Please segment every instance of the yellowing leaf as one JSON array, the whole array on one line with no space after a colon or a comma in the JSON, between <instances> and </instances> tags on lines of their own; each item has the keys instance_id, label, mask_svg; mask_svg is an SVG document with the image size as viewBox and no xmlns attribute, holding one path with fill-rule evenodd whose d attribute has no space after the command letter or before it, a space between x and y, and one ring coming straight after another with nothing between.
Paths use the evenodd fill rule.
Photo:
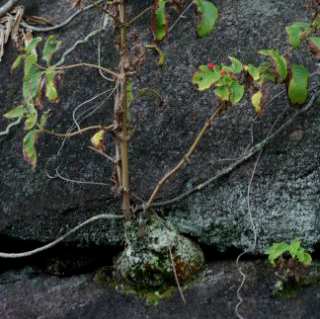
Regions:
<instances>
[{"instance_id":1,"label":"yellowing leaf","mask_svg":"<svg viewBox=\"0 0 320 319\"><path fill-rule=\"evenodd\" d=\"M52 68L48 68L45 73L46 79L46 96L49 101L53 103L57 103L59 102L57 90L55 85L55 81L54 78L56 74L56 71Z\"/></svg>"},{"instance_id":2,"label":"yellowing leaf","mask_svg":"<svg viewBox=\"0 0 320 319\"><path fill-rule=\"evenodd\" d=\"M214 4L212 2L204 0L193 0L193 3L196 4L198 13L199 13L199 21L197 25L197 35L200 37L204 37L208 35L211 31L213 31L216 21L218 17L218 11Z\"/></svg>"},{"instance_id":3,"label":"yellowing leaf","mask_svg":"<svg viewBox=\"0 0 320 319\"><path fill-rule=\"evenodd\" d=\"M26 160L32 167L32 169L35 169L37 161L37 155L35 147L35 143L37 138L37 130L34 129L34 130L29 131L25 136L23 140L23 155Z\"/></svg>"},{"instance_id":4,"label":"yellowing leaf","mask_svg":"<svg viewBox=\"0 0 320 319\"><path fill-rule=\"evenodd\" d=\"M104 141L105 132L104 130L100 130L91 137L91 142L93 146L97 149L101 151L103 151L105 150Z\"/></svg>"},{"instance_id":5,"label":"yellowing leaf","mask_svg":"<svg viewBox=\"0 0 320 319\"><path fill-rule=\"evenodd\" d=\"M24 105L20 105L10 111L4 114L3 116L7 118L7 119L22 118L24 116L25 108L24 110Z\"/></svg>"},{"instance_id":6,"label":"yellowing leaf","mask_svg":"<svg viewBox=\"0 0 320 319\"><path fill-rule=\"evenodd\" d=\"M18 68L21 63L26 57L26 55L19 55L14 62L11 69L12 71L17 68Z\"/></svg>"},{"instance_id":7,"label":"yellowing leaf","mask_svg":"<svg viewBox=\"0 0 320 319\"><path fill-rule=\"evenodd\" d=\"M162 67L165 61L165 54L163 52L158 46L154 45L146 45L144 46L148 49L151 49L155 51L159 54L159 59L157 65L158 67Z\"/></svg>"},{"instance_id":8,"label":"yellowing leaf","mask_svg":"<svg viewBox=\"0 0 320 319\"><path fill-rule=\"evenodd\" d=\"M262 111L262 107L261 103L262 97L262 93L263 92L259 91L254 94L253 94L251 98L251 102L254 108L257 115L260 115Z\"/></svg>"}]
</instances>

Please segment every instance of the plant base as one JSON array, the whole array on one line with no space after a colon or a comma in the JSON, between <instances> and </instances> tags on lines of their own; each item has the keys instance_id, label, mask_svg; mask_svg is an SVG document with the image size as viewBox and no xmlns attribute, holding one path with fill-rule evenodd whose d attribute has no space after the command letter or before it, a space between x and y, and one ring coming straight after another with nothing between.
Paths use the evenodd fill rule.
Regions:
<instances>
[{"instance_id":1,"label":"plant base","mask_svg":"<svg viewBox=\"0 0 320 319\"><path fill-rule=\"evenodd\" d=\"M125 226L125 232L126 248L119 258L116 263L115 277L118 282L122 286L124 291L134 292L152 301L152 299L159 299L177 286L175 273L181 286L186 284L196 277L196 276L204 267L204 257L200 247L189 239L179 234L175 228L170 224L166 223L156 216L152 216L148 218L143 226L139 226L137 222L127 222ZM143 229L143 236L140 234Z\"/></svg>"}]
</instances>

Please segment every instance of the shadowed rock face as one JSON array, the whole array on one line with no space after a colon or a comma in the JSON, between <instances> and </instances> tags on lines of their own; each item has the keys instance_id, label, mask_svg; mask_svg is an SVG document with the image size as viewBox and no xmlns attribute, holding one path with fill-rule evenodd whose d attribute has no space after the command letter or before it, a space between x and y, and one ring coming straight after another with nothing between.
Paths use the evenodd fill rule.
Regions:
<instances>
[{"instance_id":1,"label":"shadowed rock face","mask_svg":"<svg viewBox=\"0 0 320 319\"><path fill-rule=\"evenodd\" d=\"M121 294L111 287L98 285L93 278L95 274L88 274L63 278L43 274L39 275L36 268L27 267L17 270L4 273L0 276L0 291L1 305L0 312L1 318L16 319L32 318L77 319L131 318L142 319L148 318L177 319L184 318L188 319L195 318L203 319L210 318L217 318L222 319L235 318L234 310L237 303L236 292L240 281L239 274L234 262L222 261L209 265L202 280L185 291L186 304L183 303L178 292L173 293L172 298L164 300L157 306L146 306L143 300L133 295L127 295ZM272 289L277 278L272 268L264 265L259 262L241 262L242 270L246 273L247 277L245 289L242 293L244 300L239 310L240 314L245 318L274 319L300 318L305 319L318 319L320 310L319 299L319 284L306 288L291 299L277 299L272 297Z\"/></svg>"},{"instance_id":2,"label":"shadowed rock face","mask_svg":"<svg viewBox=\"0 0 320 319\"><path fill-rule=\"evenodd\" d=\"M201 63L211 62L216 63L227 62L227 56L235 56L245 63L258 63L262 60L256 52L260 49L278 47L287 49L285 26L295 21L307 21L310 17L304 6L304 0L263 1L259 0L215 1L220 13L215 32L208 38L196 39L194 29L196 22L194 10L190 9L173 29L166 42L161 46L166 56L166 65L160 70L155 67L157 57L150 51L145 66L140 70L141 81L133 80L134 90L148 86L160 92L166 104L159 110L152 98L145 97L135 100L132 109L132 119L135 131L130 148L130 163L132 192L146 200L159 179L182 157L215 105L213 94L196 92L191 83L192 74ZM54 239L82 221L96 214L105 212L122 214L118 203L110 191L111 164L88 149L90 134L67 141L63 149L58 153L62 141L50 136L41 136L37 144L39 155L39 165L34 172L22 158L21 143L24 133L21 127L0 140L1 161L0 174L0 234L17 240L47 242ZM253 181L250 199L253 217L257 229L259 253L271 242L301 237L305 246L311 248L318 240L320 230L319 169L320 112L318 101L311 110L276 137L263 153ZM254 162L253 157L228 175L185 200L164 208L162 212L181 232L192 236L201 243L217 247L221 251L233 247L244 249L252 248L253 236L247 208L247 189ZM170 199L212 177L242 155L247 147L263 140L269 133L274 122L288 105L286 98L282 95L273 102L258 120L246 100L222 114L207 134L187 167L179 171L163 188L157 200ZM60 103L52 107L53 113L48 125L61 133L72 125L72 113L79 104L112 87L112 83L102 79L96 70L78 69L65 73L64 85L60 90ZM122 245L123 226L121 221L101 221L84 229L66 241L75 246L105 245ZM21 71L10 76L10 68L17 54L9 42L1 67L0 108L3 114L21 101ZM90 11L82 14L65 27L54 33L63 41L61 52L99 26L100 13ZM43 1L23 1L28 14L45 16L56 22L60 22L71 13L65 1ZM111 123L112 99L106 94L80 107L76 112L77 116L101 103L100 109L81 123L82 127L93 124L107 124ZM66 60L66 64L97 61L97 38L80 47ZM113 51L114 37L108 30L101 37L102 65L116 67L118 55ZM54 175L57 167L62 175L70 179L106 183L106 186L69 183L58 178L48 178L44 172L46 166L49 174ZM149 19L143 18L135 25L142 42L148 43L152 40L147 25ZM310 54L295 52L291 60L305 64L312 73L317 68ZM147 5L149 1L138 1L128 9L130 16ZM294 112L292 107L279 119L276 128L285 122ZM112 140L107 138L107 151L112 153ZM7 120L0 118L1 130L7 126ZM270 88L271 96L279 92L281 88ZM5 241L0 248L5 249Z\"/></svg>"}]
</instances>

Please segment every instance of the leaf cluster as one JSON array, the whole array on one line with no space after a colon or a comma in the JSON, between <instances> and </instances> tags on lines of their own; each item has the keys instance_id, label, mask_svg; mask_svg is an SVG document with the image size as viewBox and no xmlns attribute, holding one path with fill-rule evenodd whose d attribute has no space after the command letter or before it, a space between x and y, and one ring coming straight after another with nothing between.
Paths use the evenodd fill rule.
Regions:
<instances>
[{"instance_id":1,"label":"leaf cluster","mask_svg":"<svg viewBox=\"0 0 320 319\"><path fill-rule=\"evenodd\" d=\"M311 264L312 260L312 258L310 254L305 252L305 250L301 245L301 241L299 238L295 238L297 239L292 240L290 244L283 242L277 243L273 243L272 246L268 247L265 252L268 256L268 258L271 264L275 266L278 259L286 254L288 254L292 260L298 261L300 263L305 266L307 266Z\"/></svg>"},{"instance_id":2,"label":"leaf cluster","mask_svg":"<svg viewBox=\"0 0 320 319\"><path fill-rule=\"evenodd\" d=\"M51 64L51 60L54 53L58 50L60 43L54 36L49 36L44 45L42 52L42 60L46 62L46 67L39 66L38 60L37 47L42 40L42 37L34 37L29 36L25 38L26 47L25 45L24 53L18 56L12 66L12 70L17 69L22 63L24 64L23 71L23 103L3 115L8 119L24 119L24 128L27 132L23 140L23 153L24 157L31 166L35 168L37 160L37 156L35 146L38 134L45 125L48 117L48 113L43 111L40 117L38 112L43 108L42 101L42 90L45 85L45 96L50 103L58 103L58 95L56 87L56 80L57 72Z\"/></svg>"}]
</instances>

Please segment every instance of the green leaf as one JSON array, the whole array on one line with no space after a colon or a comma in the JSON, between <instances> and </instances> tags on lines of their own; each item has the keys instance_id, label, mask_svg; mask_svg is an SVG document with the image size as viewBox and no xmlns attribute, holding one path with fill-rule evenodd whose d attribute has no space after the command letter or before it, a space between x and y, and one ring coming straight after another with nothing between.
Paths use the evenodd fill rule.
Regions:
<instances>
[{"instance_id":1,"label":"green leaf","mask_svg":"<svg viewBox=\"0 0 320 319\"><path fill-rule=\"evenodd\" d=\"M252 77L254 81L258 81L260 78L260 71L259 67L256 67L250 64L248 66L248 71L251 76Z\"/></svg>"},{"instance_id":2,"label":"green leaf","mask_svg":"<svg viewBox=\"0 0 320 319\"><path fill-rule=\"evenodd\" d=\"M287 28L286 26L286 31L288 35L288 41L291 46L296 49L299 48L300 44L301 44L300 35L303 33L300 28L292 26L288 26Z\"/></svg>"},{"instance_id":3,"label":"green leaf","mask_svg":"<svg viewBox=\"0 0 320 319\"><path fill-rule=\"evenodd\" d=\"M289 82L288 87L288 95L289 99L292 104L303 104L307 98L308 94L308 89L309 73L305 67L301 65L293 64L291 66L291 70L292 76Z\"/></svg>"},{"instance_id":4,"label":"green leaf","mask_svg":"<svg viewBox=\"0 0 320 319\"><path fill-rule=\"evenodd\" d=\"M158 67L162 67L165 61L165 55L164 53L158 46L154 45L146 45L144 46L148 49L151 49L155 51L159 54L159 59L157 65Z\"/></svg>"},{"instance_id":5,"label":"green leaf","mask_svg":"<svg viewBox=\"0 0 320 319\"><path fill-rule=\"evenodd\" d=\"M229 86L220 86L222 87L218 87L214 90L214 94L218 96L218 98L219 98L224 101L229 101L230 99L230 93L231 93L229 88L227 87Z\"/></svg>"},{"instance_id":6,"label":"green leaf","mask_svg":"<svg viewBox=\"0 0 320 319\"><path fill-rule=\"evenodd\" d=\"M317 60L320 60L320 38L318 37L310 37L308 47L311 53L314 54Z\"/></svg>"},{"instance_id":7,"label":"green leaf","mask_svg":"<svg viewBox=\"0 0 320 319\"><path fill-rule=\"evenodd\" d=\"M42 56L43 60L47 62L47 65L50 65L53 54L58 50L61 43L61 41L58 41L54 35L50 35L46 41L43 49Z\"/></svg>"},{"instance_id":8,"label":"green leaf","mask_svg":"<svg viewBox=\"0 0 320 319\"><path fill-rule=\"evenodd\" d=\"M289 247L289 252L293 259L294 258L297 256L297 253L300 247L301 250L300 244L301 242L299 238L294 239L290 244Z\"/></svg>"},{"instance_id":9,"label":"green leaf","mask_svg":"<svg viewBox=\"0 0 320 319\"><path fill-rule=\"evenodd\" d=\"M37 161L37 155L35 147L35 143L37 138L37 130L34 129L34 130L29 131L25 136L23 140L23 155L26 160L32 167L32 169L35 169Z\"/></svg>"},{"instance_id":10,"label":"green leaf","mask_svg":"<svg viewBox=\"0 0 320 319\"><path fill-rule=\"evenodd\" d=\"M47 113L43 113L41 116L40 122L39 125L42 129L44 128L46 124L48 119L48 115Z\"/></svg>"},{"instance_id":11,"label":"green leaf","mask_svg":"<svg viewBox=\"0 0 320 319\"><path fill-rule=\"evenodd\" d=\"M308 23L300 22L296 22L290 26L286 27L286 29L288 36L288 41L291 46L296 49L299 48L302 39L301 38L303 34L310 26L310 24Z\"/></svg>"},{"instance_id":12,"label":"green leaf","mask_svg":"<svg viewBox=\"0 0 320 319\"><path fill-rule=\"evenodd\" d=\"M11 71L12 71L17 68L18 68L21 63L26 57L26 56L24 53L23 55L19 55L14 62L12 66Z\"/></svg>"},{"instance_id":13,"label":"green leaf","mask_svg":"<svg viewBox=\"0 0 320 319\"><path fill-rule=\"evenodd\" d=\"M3 116L7 118L7 119L22 118L24 115L25 110L24 105L20 105L10 111L4 114Z\"/></svg>"},{"instance_id":14,"label":"green leaf","mask_svg":"<svg viewBox=\"0 0 320 319\"><path fill-rule=\"evenodd\" d=\"M53 103L57 103L59 102L58 95L54 80L56 73L55 69L51 68L48 68L45 73L46 79L46 92L45 94L48 100Z\"/></svg>"},{"instance_id":15,"label":"green leaf","mask_svg":"<svg viewBox=\"0 0 320 319\"><path fill-rule=\"evenodd\" d=\"M36 64L37 60L37 58L35 54L31 54L27 56L25 60L24 71L24 77L27 77L28 79L30 71L35 64Z\"/></svg>"},{"instance_id":16,"label":"green leaf","mask_svg":"<svg viewBox=\"0 0 320 319\"><path fill-rule=\"evenodd\" d=\"M231 92L230 101L232 105L234 105L238 103L242 98L244 93L244 86L239 84L237 81L235 81L231 84L230 88Z\"/></svg>"},{"instance_id":17,"label":"green leaf","mask_svg":"<svg viewBox=\"0 0 320 319\"><path fill-rule=\"evenodd\" d=\"M229 59L230 59L232 63L231 65L232 71L234 74L238 74L241 73L242 69L242 63L237 59L233 57L230 57L229 55Z\"/></svg>"},{"instance_id":18,"label":"green leaf","mask_svg":"<svg viewBox=\"0 0 320 319\"><path fill-rule=\"evenodd\" d=\"M266 254L269 255L268 259L272 265L275 265L275 260L289 250L289 246L287 243L283 242L279 243L275 243L265 251Z\"/></svg>"},{"instance_id":19,"label":"green leaf","mask_svg":"<svg viewBox=\"0 0 320 319\"><path fill-rule=\"evenodd\" d=\"M193 3L196 4L198 13L199 13L199 21L197 25L197 34L199 37L203 37L207 36L210 32L214 30L214 28L216 21L218 17L218 11L215 5L209 1L203 0L193 0Z\"/></svg>"},{"instance_id":20,"label":"green leaf","mask_svg":"<svg viewBox=\"0 0 320 319\"><path fill-rule=\"evenodd\" d=\"M199 91L203 91L209 88L217 82L221 77L219 76L217 71L212 71L205 65L201 65L197 71L194 74L192 78L192 82L196 85Z\"/></svg>"},{"instance_id":21,"label":"green leaf","mask_svg":"<svg viewBox=\"0 0 320 319\"><path fill-rule=\"evenodd\" d=\"M158 107L161 107L164 103L164 102L161 96L156 90L149 88L142 88L144 89L140 89L137 94L138 97L146 94L150 94L155 96L157 98L158 102Z\"/></svg>"},{"instance_id":22,"label":"green leaf","mask_svg":"<svg viewBox=\"0 0 320 319\"><path fill-rule=\"evenodd\" d=\"M279 51L276 49L268 49L266 50L260 50L259 53L266 56L269 56L275 68L275 70L278 75L280 79L280 82L283 82L287 77L287 67L286 58L285 60L284 56L280 56Z\"/></svg>"},{"instance_id":23,"label":"green leaf","mask_svg":"<svg viewBox=\"0 0 320 319\"><path fill-rule=\"evenodd\" d=\"M40 93L40 89L41 79L43 72L34 64L30 66L30 70L29 68L28 71L27 75L25 74L23 81L23 96L26 101L29 101L33 99Z\"/></svg>"},{"instance_id":24,"label":"green leaf","mask_svg":"<svg viewBox=\"0 0 320 319\"><path fill-rule=\"evenodd\" d=\"M307 266L311 264L312 262L312 258L310 254L306 253L303 251L298 250L297 253L297 257L299 261L300 262L304 265Z\"/></svg>"},{"instance_id":25,"label":"green leaf","mask_svg":"<svg viewBox=\"0 0 320 319\"><path fill-rule=\"evenodd\" d=\"M32 53L33 53L34 50L42 39L41 37L34 37L36 38L32 38L32 39L28 45L26 46L25 51L27 54L28 55Z\"/></svg>"},{"instance_id":26,"label":"green leaf","mask_svg":"<svg viewBox=\"0 0 320 319\"><path fill-rule=\"evenodd\" d=\"M154 4L152 8L152 17L150 27L152 31L154 38L155 42L160 42L164 40L167 35L168 31L168 24L167 17L165 11L165 1L163 0L157 0Z\"/></svg>"},{"instance_id":27,"label":"green leaf","mask_svg":"<svg viewBox=\"0 0 320 319\"><path fill-rule=\"evenodd\" d=\"M27 102L27 111L25 123L25 130L29 130L33 128L37 122L37 111L33 103L29 102L28 104Z\"/></svg>"}]
</instances>

